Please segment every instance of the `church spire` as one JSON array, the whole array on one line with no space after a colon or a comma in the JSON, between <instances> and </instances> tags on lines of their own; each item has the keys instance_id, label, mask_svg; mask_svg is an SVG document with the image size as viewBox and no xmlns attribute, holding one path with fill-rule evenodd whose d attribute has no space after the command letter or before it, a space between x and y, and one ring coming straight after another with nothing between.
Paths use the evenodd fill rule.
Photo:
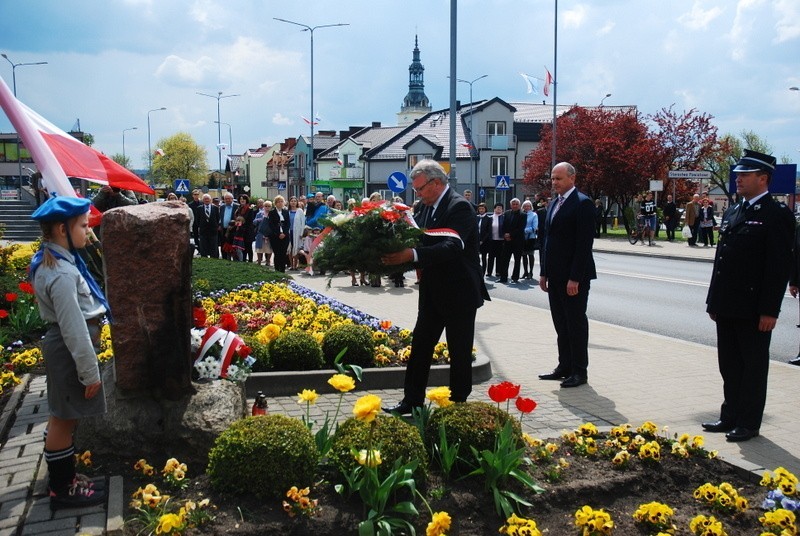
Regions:
<instances>
[{"instance_id":1,"label":"church spire","mask_svg":"<svg viewBox=\"0 0 800 536\"><path fill-rule=\"evenodd\" d=\"M413 51L412 62L409 67L409 90L404 100L399 115L400 119L399 124L408 124L432 110L430 103L424 91L424 67L421 62L417 35L415 35L415 46Z\"/></svg>"}]
</instances>

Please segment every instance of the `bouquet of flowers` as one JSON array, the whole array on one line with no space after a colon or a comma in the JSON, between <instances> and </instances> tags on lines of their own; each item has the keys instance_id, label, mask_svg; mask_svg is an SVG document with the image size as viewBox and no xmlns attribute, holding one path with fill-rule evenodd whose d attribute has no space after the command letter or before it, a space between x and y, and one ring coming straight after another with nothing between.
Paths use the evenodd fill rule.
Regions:
<instances>
[{"instance_id":1,"label":"bouquet of flowers","mask_svg":"<svg viewBox=\"0 0 800 536\"><path fill-rule=\"evenodd\" d=\"M339 212L328 218L321 220L328 228L322 233L323 240L315 249L313 255L315 269L333 272L341 271L346 272L350 271L365 272L375 275L386 275L408 270L412 266L386 266L381 263L382 254L396 252L417 245L421 232L412 219L409 207L401 203L383 202L365 202L355 207L351 212Z\"/></svg>"},{"instance_id":2,"label":"bouquet of flowers","mask_svg":"<svg viewBox=\"0 0 800 536\"><path fill-rule=\"evenodd\" d=\"M251 350L236 332L237 323L233 315L228 313L221 315L219 326L204 327L205 321L198 325L201 308L196 308L194 313L195 327L191 331L191 338L192 350L195 356L194 368L198 379L215 379L220 378L232 381L244 381L249 375L255 360L250 354Z\"/></svg>"}]
</instances>

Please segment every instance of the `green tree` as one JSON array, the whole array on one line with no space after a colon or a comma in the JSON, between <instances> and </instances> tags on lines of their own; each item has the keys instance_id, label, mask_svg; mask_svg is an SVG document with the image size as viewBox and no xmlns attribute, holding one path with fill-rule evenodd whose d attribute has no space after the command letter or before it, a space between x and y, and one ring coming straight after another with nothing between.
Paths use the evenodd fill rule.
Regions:
<instances>
[{"instance_id":1,"label":"green tree","mask_svg":"<svg viewBox=\"0 0 800 536\"><path fill-rule=\"evenodd\" d=\"M158 140L156 145L161 151L152 158L152 175L158 180L170 183L177 179L188 179L193 187L200 186L206 182L208 167L206 150L197 144L188 133L180 132L172 136Z\"/></svg>"},{"instance_id":2,"label":"green tree","mask_svg":"<svg viewBox=\"0 0 800 536\"><path fill-rule=\"evenodd\" d=\"M110 156L113 161L122 166L130 170L130 165L131 163L130 158L126 155L124 156L120 153L116 153Z\"/></svg>"},{"instance_id":3,"label":"green tree","mask_svg":"<svg viewBox=\"0 0 800 536\"><path fill-rule=\"evenodd\" d=\"M703 163L704 169L712 172L711 183L720 188L729 199L729 203L733 204L733 196L728 187L731 169L741 157L745 148L768 154L772 153L772 146L753 131L743 130L738 138L730 134L726 134L719 139L714 151L705 156Z\"/></svg>"}]
</instances>

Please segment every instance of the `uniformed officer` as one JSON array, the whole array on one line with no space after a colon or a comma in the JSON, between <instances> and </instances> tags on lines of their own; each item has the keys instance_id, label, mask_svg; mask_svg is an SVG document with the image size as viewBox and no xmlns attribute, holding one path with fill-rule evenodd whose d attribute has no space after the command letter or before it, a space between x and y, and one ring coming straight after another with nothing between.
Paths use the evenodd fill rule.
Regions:
<instances>
[{"instance_id":1,"label":"uniformed officer","mask_svg":"<svg viewBox=\"0 0 800 536\"><path fill-rule=\"evenodd\" d=\"M766 398L771 333L775 327L790 274L794 223L793 215L784 203L775 202L767 190L777 161L773 156L746 149L733 171L736 175L736 189L741 201L730 207L723 216L720 228L720 237L707 299L707 311L716 324L718 343L718 363L723 382L724 399L718 421L701 424L709 432L726 432L727 441L745 441L758 436Z\"/></svg>"}]
</instances>

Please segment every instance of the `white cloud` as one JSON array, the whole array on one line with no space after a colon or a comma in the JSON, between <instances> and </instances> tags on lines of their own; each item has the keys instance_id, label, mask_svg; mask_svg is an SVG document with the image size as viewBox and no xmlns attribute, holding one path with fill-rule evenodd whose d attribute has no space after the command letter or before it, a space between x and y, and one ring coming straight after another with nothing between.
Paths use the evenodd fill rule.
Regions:
<instances>
[{"instance_id":1,"label":"white cloud","mask_svg":"<svg viewBox=\"0 0 800 536\"><path fill-rule=\"evenodd\" d=\"M586 6L582 4L577 4L574 9L567 10L563 13L564 27L567 28L579 28L585 20L587 14L587 10Z\"/></svg>"},{"instance_id":2,"label":"white cloud","mask_svg":"<svg viewBox=\"0 0 800 536\"><path fill-rule=\"evenodd\" d=\"M227 12L210 0L196 0L192 5L189 11L192 18L207 28L212 29L218 29L224 27L220 22L225 20L224 16Z\"/></svg>"},{"instance_id":3,"label":"white cloud","mask_svg":"<svg viewBox=\"0 0 800 536\"><path fill-rule=\"evenodd\" d=\"M180 86L189 86L194 87L207 85L209 74L219 70L219 66L209 56L203 56L194 61L182 58L176 55L169 55L159 66L155 73L156 77L169 84Z\"/></svg>"},{"instance_id":4,"label":"white cloud","mask_svg":"<svg viewBox=\"0 0 800 536\"><path fill-rule=\"evenodd\" d=\"M732 43L731 56L734 60L739 61L745 58L749 38L755 18L750 11L760 6L764 0L738 0L736 11L736 15L729 36Z\"/></svg>"},{"instance_id":5,"label":"white cloud","mask_svg":"<svg viewBox=\"0 0 800 536\"><path fill-rule=\"evenodd\" d=\"M709 23L718 17L723 11L720 7L714 7L710 9L703 9L699 0L696 0L693 5L691 11L678 17L678 21L689 29L696 30L706 29Z\"/></svg>"},{"instance_id":6,"label":"white cloud","mask_svg":"<svg viewBox=\"0 0 800 536\"><path fill-rule=\"evenodd\" d=\"M272 123L276 125L293 125L294 121L284 116L280 113L275 113L272 118Z\"/></svg>"},{"instance_id":7,"label":"white cloud","mask_svg":"<svg viewBox=\"0 0 800 536\"><path fill-rule=\"evenodd\" d=\"M616 24L612 21L607 21L605 25L600 28L596 33L597 36L603 36L608 34L612 31Z\"/></svg>"},{"instance_id":8,"label":"white cloud","mask_svg":"<svg viewBox=\"0 0 800 536\"><path fill-rule=\"evenodd\" d=\"M779 43L791 40L800 37L800 4L795 0L775 0L774 9L778 16L778 21L776 25L776 33L775 42Z\"/></svg>"}]
</instances>

